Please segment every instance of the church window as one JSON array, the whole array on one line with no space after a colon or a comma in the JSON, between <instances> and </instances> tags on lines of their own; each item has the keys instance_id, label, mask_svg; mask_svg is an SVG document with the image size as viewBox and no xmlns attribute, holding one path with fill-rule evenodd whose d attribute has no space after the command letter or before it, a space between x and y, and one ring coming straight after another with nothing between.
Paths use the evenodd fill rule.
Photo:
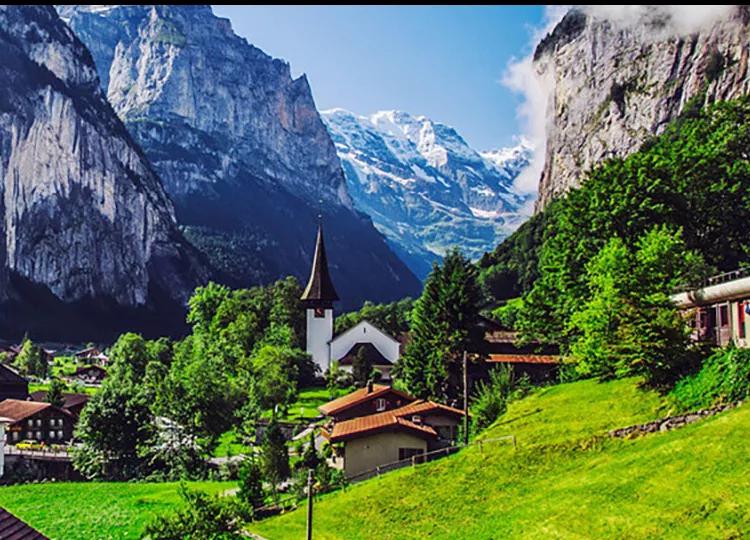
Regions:
<instances>
[{"instance_id":1,"label":"church window","mask_svg":"<svg viewBox=\"0 0 750 540\"><path fill-rule=\"evenodd\" d=\"M325 315L325 311L323 308L317 307L314 310L314 316L317 318L323 318Z\"/></svg>"}]
</instances>

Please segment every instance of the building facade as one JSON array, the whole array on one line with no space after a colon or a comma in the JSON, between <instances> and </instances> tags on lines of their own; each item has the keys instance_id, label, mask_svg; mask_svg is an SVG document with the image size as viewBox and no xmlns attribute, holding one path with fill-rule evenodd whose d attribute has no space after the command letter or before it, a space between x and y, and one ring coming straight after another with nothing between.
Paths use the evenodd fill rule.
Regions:
<instances>
[{"instance_id":1,"label":"building facade","mask_svg":"<svg viewBox=\"0 0 750 540\"><path fill-rule=\"evenodd\" d=\"M719 346L734 345L740 347L750 347L750 272L746 270L738 270L709 278L703 286L674 294L671 299L683 313L692 330L691 336L693 340L712 343Z\"/></svg>"}]
</instances>

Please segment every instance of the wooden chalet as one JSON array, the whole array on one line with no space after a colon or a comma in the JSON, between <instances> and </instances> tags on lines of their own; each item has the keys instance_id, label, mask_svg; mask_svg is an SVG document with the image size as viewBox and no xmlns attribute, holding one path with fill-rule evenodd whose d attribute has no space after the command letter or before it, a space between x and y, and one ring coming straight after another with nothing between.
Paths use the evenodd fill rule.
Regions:
<instances>
[{"instance_id":1,"label":"wooden chalet","mask_svg":"<svg viewBox=\"0 0 750 540\"><path fill-rule=\"evenodd\" d=\"M64 410L72 414L77 421L77 419L90 398L89 394L81 393L63 393L63 403L61 407ZM32 401L41 402L47 402L47 391L41 390L30 393L30 397Z\"/></svg>"},{"instance_id":2,"label":"wooden chalet","mask_svg":"<svg viewBox=\"0 0 750 540\"><path fill-rule=\"evenodd\" d=\"M72 437L75 419L71 413L61 408L56 407L46 402L10 399L0 402L0 416L9 420L6 430L6 439L9 444L14 444L23 440L32 440L44 442L48 444L57 444L69 442Z\"/></svg>"},{"instance_id":3,"label":"wooden chalet","mask_svg":"<svg viewBox=\"0 0 750 540\"><path fill-rule=\"evenodd\" d=\"M12 368L4 364L0 364L0 401L7 399L17 399L22 400L28 398L28 381Z\"/></svg>"},{"instance_id":4,"label":"wooden chalet","mask_svg":"<svg viewBox=\"0 0 750 540\"><path fill-rule=\"evenodd\" d=\"M3 508L0 508L0 539L5 540L48 540L48 538Z\"/></svg>"},{"instance_id":5,"label":"wooden chalet","mask_svg":"<svg viewBox=\"0 0 750 540\"><path fill-rule=\"evenodd\" d=\"M87 384L101 384L101 383L107 375L107 370L99 365L89 365L77 368L74 374L69 378Z\"/></svg>"},{"instance_id":6,"label":"wooden chalet","mask_svg":"<svg viewBox=\"0 0 750 540\"><path fill-rule=\"evenodd\" d=\"M318 408L323 414L332 418L334 422L339 422L353 418L365 416L398 408L415 401L415 398L403 392L396 390L389 386L370 383L365 387L323 405Z\"/></svg>"}]
</instances>

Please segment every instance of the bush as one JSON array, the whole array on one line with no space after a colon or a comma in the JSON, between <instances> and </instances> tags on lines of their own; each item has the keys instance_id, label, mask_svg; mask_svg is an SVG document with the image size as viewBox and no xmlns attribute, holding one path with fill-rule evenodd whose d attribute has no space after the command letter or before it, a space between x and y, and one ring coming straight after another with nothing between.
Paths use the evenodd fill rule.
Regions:
<instances>
[{"instance_id":1,"label":"bush","mask_svg":"<svg viewBox=\"0 0 750 540\"><path fill-rule=\"evenodd\" d=\"M733 347L717 350L705 360L701 369L698 373L684 378L677 383L669 396L672 403L682 410L691 410L707 407L718 403L731 402L746 399L750 394L750 350Z\"/></svg>"},{"instance_id":2,"label":"bush","mask_svg":"<svg viewBox=\"0 0 750 540\"><path fill-rule=\"evenodd\" d=\"M247 508L242 505L236 498L211 496L199 491L190 491L183 485L180 489L180 495L186 503L184 507L171 514L159 516L146 526L142 538L149 540L241 540L245 538L242 525L251 518Z\"/></svg>"},{"instance_id":3,"label":"bush","mask_svg":"<svg viewBox=\"0 0 750 540\"><path fill-rule=\"evenodd\" d=\"M506 411L508 402L512 399L519 397L527 392L530 386L529 379L525 376L515 381L511 367L501 365L491 370L488 382L480 381L477 387L471 408L472 418L472 427L475 434L489 426Z\"/></svg>"}]
</instances>

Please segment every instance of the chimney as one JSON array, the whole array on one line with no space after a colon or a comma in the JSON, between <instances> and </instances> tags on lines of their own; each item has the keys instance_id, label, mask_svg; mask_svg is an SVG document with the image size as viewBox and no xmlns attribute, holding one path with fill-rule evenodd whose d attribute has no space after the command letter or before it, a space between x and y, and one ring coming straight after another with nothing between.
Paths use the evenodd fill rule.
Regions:
<instances>
[{"instance_id":1,"label":"chimney","mask_svg":"<svg viewBox=\"0 0 750 540\"><path fill-rule=\"evenodd\" d=\"M367 393L369 394L373 392L373 384L372 380L368 380L367 385Z\"/></svg>"}]
</instances>

